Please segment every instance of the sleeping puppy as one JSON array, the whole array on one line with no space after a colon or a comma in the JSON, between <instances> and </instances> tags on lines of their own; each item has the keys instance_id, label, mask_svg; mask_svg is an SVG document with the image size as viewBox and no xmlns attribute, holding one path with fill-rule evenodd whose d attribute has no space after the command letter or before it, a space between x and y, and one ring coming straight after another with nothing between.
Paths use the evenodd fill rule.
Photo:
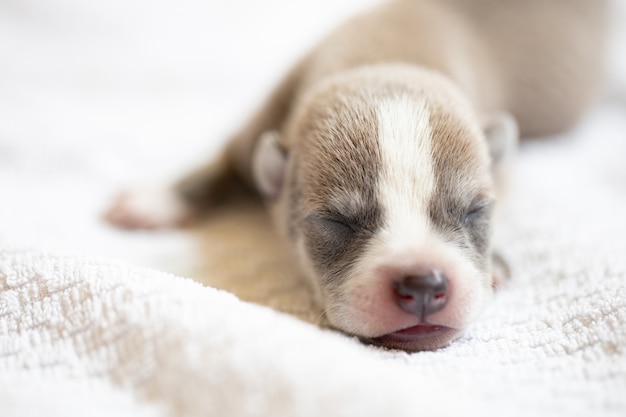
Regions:
<instances>
[{"instance_id":1,"label":"sleeping puppy","mask_svg":"<svg viewBox=\"0 0 626 417\"><path fill-rule=\"evenodd\" d=\"M231 140L219 158L194 172L152 200L141 194L122 194L106 215L116 225L129 228L175 226L208 210L235 189L246 188L263 196L279 234L288 242L303 274L308 277L331 326L373 344L410 351L440 348L456 338L480 314L492 296L496 281L491 238L496 204L503 191L506 168L516 146L518 134L535 137L559 132L575 123L594 97L602 69L606 3L596 0L394 0L350 21L335 31L292 70L256 116Z\"/></svg>"}]
</instances>

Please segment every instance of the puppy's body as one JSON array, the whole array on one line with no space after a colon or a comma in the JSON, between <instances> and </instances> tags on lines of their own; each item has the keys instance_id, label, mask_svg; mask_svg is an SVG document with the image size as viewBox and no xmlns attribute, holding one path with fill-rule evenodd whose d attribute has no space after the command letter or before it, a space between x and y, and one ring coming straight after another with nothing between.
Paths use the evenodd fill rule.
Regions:
<instances>
[{"instance_id":1,"label":"puppy's body","mask_svg":"<svg viewBox=\"0 0 626 417\"><path fill-rule=\"evenodd\" d=\"M589 0L397 0L347 22L305 57L290 73L250 123L230 141L222 157L179 182L174 191L190 208L209 207L231 188L243 183L265 197L279 232L291 244L304 274L309 277L332 326L382 345L410 350L436 348L451 341L478 315L492 294L493 278L490 241L493 205L498 193L498 174L514 140L511 119L494 115L511 112L524 136L546 135L567 128L578 119L594 95L601 73L605 2ZM129 226L140 225L147 214L122 202L109 213L112 221ZM179 206L164 223L178 222L188 212Z\"/></svg>"}]
</instances>

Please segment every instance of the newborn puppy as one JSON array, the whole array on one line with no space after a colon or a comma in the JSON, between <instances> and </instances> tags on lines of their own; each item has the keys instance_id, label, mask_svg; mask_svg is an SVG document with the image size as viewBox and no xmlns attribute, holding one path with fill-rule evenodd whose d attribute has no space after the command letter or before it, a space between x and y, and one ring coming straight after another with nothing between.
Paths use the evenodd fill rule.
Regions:
<instances>
[{"instance_id":1,"label":"newborn puppy","mask_svg":"<svg viewBox=\"0 0 626 417\"><path fill-rule=\"evenodd\" d=\"M189 175L151 203L141 195L127 194L119 198L107 214L109 221L128 228L174 226L209 209L233 189L246 188L263 196L280 235L289 243L304 275L308 277L331 326L374 344L410 351L439 348L454 339L481 313L493 294L494 278L492 231L495 206L503 187L502 177L516 145L518 132L525 136L547 135L570 127L593 99L600 78L606 2L593 0L395 0L344 24L304 58L289 74L258 113L230 142L219 158Z\"/></svg>"}]
</instances>

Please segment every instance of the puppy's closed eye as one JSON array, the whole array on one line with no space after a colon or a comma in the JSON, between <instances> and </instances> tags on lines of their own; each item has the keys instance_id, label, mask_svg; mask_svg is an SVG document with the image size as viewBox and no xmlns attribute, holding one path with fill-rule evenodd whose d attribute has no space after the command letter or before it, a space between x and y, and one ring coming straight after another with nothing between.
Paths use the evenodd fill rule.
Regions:
<instances>
[{"instance_id":1,"label":"puppy's closed eye","mask_svg":"<svg viewBox=\"0 0 626 417\"><path fill-rule=\"evenodd\" d=\"M308 222L321 233L349 236L356 233L361 230L361 226L357 222L337 213L326 213L322 214L318 214L312 215L307 218Z\"/></svg>"},{"instance_id":2,"label":"puppy's closed eye","mask_svg":"<svg viewBox=\"0 0 626 417\"><path fill-rule=\"evenodd\" d=\"M463 214L461 220L463 227L470 227L476 223L488 217L492 211L493 202L489 200L478 200L471 205Z\"/></svg>"},{"instance_id":3,"label":"puppy's closed eye","mask_svg":"<svg viewBox=\"0 0 626 417\"><path fill-rule=\"evenodd\" d=\"M489 236L491 228L491 215L493 211L493 201L489 200L477 200L466 210L462 217L461 222L462 226L473 245L479 253L484 253L488 247Z\"/></svg>"}]
</instances>

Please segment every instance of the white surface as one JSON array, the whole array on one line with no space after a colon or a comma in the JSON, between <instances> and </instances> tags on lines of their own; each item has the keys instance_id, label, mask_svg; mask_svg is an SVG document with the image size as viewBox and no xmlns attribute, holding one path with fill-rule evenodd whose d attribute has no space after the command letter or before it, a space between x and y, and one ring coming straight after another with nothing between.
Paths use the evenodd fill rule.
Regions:
<instances>
[{"instance_id":1,"label":"white surface","mask_svg":"<svg viewBox=\"0 0 626 417\"><path fill-rule=\"evenodd\" d=\"M0 256L0 416L45 415L122 415L311 416L439 415L557 415L605 416L626 414L626 133L626 80L624 20L611 57L613 78L623 93L601 103L576 130L556 139L523 145L506 229L500 230L515 278L463 339L444 350L411 355L368 348L350 339L324 332L274 312L240 302L227 295L172 276L91 260L85 254L173 272L185 269L193 242L182 232L128 234L107 228L98 217L115 191L124 184L168 179L211 152L254 108L288 65L334 22L366 4L358 0L301 2L118 0L97 3L80 0L9 0L0 4L0 244L30 248L34 251L5 250ZM77 254L69 257L40 253L41 248Z\"/></svg>"}]
</instances>

